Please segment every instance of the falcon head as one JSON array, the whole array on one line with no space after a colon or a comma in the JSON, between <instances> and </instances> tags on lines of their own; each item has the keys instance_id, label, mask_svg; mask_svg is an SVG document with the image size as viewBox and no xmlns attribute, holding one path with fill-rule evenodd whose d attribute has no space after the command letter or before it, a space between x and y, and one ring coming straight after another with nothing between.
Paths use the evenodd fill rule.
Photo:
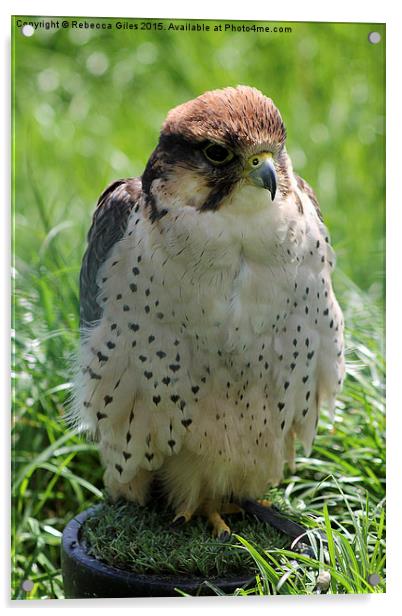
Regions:
<instances>
[{"instance_id":1,"label":"falcon head","mask_svg":"<svg viewBox=\"0 0 402 616\"><path fill-rule=\"evenodd\" d=\"M143 189L149 197L154 217L167 208L191 206L201 211L215 211L222 207L229 207L236 200L240 202L268 204L277 199L286 197L290 189L290 162L285 149L286 131L279 112L272 101L255 88L238 86L208 92L171 110L163 124L158 145L150 158L142 177Z\"/></svg>"}]
</instances>

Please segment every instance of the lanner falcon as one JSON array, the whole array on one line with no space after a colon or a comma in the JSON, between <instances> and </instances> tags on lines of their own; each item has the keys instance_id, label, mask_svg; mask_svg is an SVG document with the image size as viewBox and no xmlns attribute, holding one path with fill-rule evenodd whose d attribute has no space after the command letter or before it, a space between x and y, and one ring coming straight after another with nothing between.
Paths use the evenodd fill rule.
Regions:
<instances>
[{"instance_id":1,"label":"lanner falcon","mask_svg":"<svg viewBox=\"0 0 402 616\"><path fill-rule=\"evenodd\" d=\"M294 171L285 147L285 128L274 102L252 87L241 86L210 91L171 110L161 129L160 139L141 177L115 181L102 193L93 217L80 277L82 337L72 416L78 426L97 439L105 471L104 482L110 495L146 504L154 478L160 483L178 521L188 521L194 513L207 515L216 536L228 535L229 529L220 514L233 511L233 503L260 497L283 477L285 462L293 469L295 436L309 454L323 401L332 409L344 375L343 319L330 282L335 259L314 192Z\"/></svg>"}]
</instances>

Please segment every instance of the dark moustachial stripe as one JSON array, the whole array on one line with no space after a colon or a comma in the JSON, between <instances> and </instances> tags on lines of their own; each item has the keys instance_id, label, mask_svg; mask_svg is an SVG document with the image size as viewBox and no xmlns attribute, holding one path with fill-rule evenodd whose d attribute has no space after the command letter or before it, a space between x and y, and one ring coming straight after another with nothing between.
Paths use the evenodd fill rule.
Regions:
<instances>
[{"instance_id":1,"label":"dark moustachial stripe","mask_svg":"<svg viewBox=\"0 0 402 616\"><path fill-rule=\"evenodd\" d=\"M188 140L177 134L161 135L158 146L150 157L142 178L143 188L147 195L147 205L149 209L149 217L152 222L161 218L167 213L166 209L161 210L157 208L155 201L151 193L152 182L156 179L163 179L169 176L168 169L184 168L200 174L200 182L204 181L210 188L210 192L200 211L217 210L222 202L231 192L240 177L238 168L239 164L238 158L222 167L216 168L206 161L201 153L208 141Z\"/></svg>"}]
</instances>

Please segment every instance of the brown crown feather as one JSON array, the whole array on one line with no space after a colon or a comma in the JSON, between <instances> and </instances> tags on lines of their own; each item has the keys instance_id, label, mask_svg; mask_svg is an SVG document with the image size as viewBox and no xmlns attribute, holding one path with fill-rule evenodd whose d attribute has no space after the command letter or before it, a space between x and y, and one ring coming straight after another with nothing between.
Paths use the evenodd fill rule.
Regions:
<instances>
[{"instance_id":1,"label":"brown crown feather","mask_svg":"<svg viewBox=\"0 0 402 616\"><path fill-rule=\"evenodd\" d=\"M193 141L210 140L225 144L233 148L240 147L252 148L262 144L270 144L274 149L282 147L286 137L286 131L279 112L270 98L265 97L259 90L246 86L238 86L209 91L196 98L176 107L170 111L162 127L161 136L180 135L189 140Z\"/></svg>"}]
</instances>

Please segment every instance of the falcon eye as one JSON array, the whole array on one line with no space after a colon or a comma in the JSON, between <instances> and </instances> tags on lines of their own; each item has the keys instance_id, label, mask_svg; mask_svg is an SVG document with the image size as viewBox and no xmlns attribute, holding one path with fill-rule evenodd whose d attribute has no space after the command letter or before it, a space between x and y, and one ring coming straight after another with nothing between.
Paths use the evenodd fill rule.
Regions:
<instances>
[{"instance_id":1,"label":"falcon eye","mask_svg":"<svg viewBox=\"0 0 402 616\"><path fill-rule=\"evenodd\" d=\"M254 158L252 161L252 166L257 167L260 163L259 159L258 158Z\"/></svg>"},{"instance_id":2,"label":"falcon eye","mask_svg":"<svg viewBox=\"0 0 402 616\"><path fill-rule=\"evenodd\" d=\"M210 144L204 148L203 152L206 158L211 162L216 165L221 165L230 161L234 156L232 152L226 148L220 145L216 144Z\"/></svg>"}]
</instances>

